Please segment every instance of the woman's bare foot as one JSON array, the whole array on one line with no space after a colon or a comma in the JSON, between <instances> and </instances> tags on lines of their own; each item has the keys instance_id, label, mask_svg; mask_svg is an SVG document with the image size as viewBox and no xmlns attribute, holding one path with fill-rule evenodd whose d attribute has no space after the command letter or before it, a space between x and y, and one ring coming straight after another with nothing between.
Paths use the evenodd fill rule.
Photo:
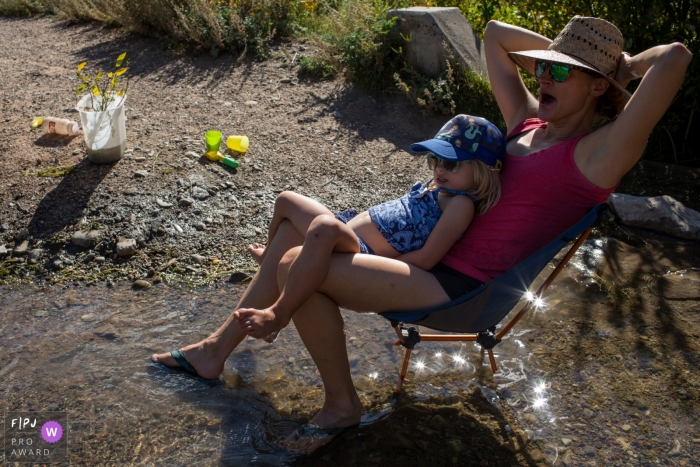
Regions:
<instances>
[{"instance_id":1,"label":"woman's bare foot","mask_svg":"<svg viewBox=\"0 0 700 467\"><path fill-rule=\"evenodd\" d=\"M266 252L266 247L259 243L254 243L247 246L247 250L256 262L257 264L261 265L264 259Z\"/></svg>"},{"instance_id":2,"label":"woman's bare foot","mask_svg":"<svg viewBox=\"0 0 700 467\"><path fill-rule=\"evenodd\" d=\"M246 309L242 308L234 312L234 316L237 320L239 327L251 337L260 338L266 338L272 334L278 332L289 323L289 319L285 320L281 313L276 313L270 308L260 310L250 308Z\"/></svg>"},{"instance_id":3,"label":"woman's bare foot","mask_svg":"<svg viewBox=\"0 0 700 467\"><path fill-rule=\"evenodd\" d=\"M209 338L196 344L190 345L180 349L185 358L195 370L200 377L207 379L215 379L223 372L225 359L222 360L214 354L215 342L214 338ZM163 354L153 354L151 357L152 361L163 364L169 367L178 367L180 366L168 352Z\"/></svg>"}]
</instances>

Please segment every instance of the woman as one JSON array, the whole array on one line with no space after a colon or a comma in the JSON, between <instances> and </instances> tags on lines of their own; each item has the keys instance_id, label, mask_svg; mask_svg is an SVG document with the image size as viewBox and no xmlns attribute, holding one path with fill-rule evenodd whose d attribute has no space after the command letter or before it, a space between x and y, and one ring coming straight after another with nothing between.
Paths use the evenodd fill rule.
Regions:
<instances>
[{"instance_id":1,"label":"woman","mask_svg":"<svg viewBox=\"0 0 700 467\"><path fill-rule=\"evenodd\" d=\"M499 275L573 224L594 205L605 200L626 172L640 159L651 130L665 112L681 84L692 55L681 43L656 46L633 57L622 52L623 37L616 27L602 19L574 17L554 41L521 28L493 21L488 24L484 37L487 64L493 91L508 127L510 137L502 177L502 199L490 212L476 218L462 239L451 248L441 263L457 277L467 276L484 282ZM321 375L325 391L325 404L302 434L309 434L295 447L311 450L331 439L338 429L357 424L364 410L351 381L339 306L356 311L376 311L424 308L448 302L450 298L436 276L409 264L377 256L334 253L327 277L314 295L294 314L294 322ZM266 308L274 302L304 238L283 222L268 248L262 265L236 308ZM233 314L210 338L169 354L153 355L153 360L170 366L191 365L201 377L214 378L223 371L225 360L245 336ZM521 80L516 63L539 79L540 101L529 93ZM617 119L594 131L593 122L595 111L619 113ZM624 90L630 79L643 78L633 96Z\"/></svg>"}]
</instances>

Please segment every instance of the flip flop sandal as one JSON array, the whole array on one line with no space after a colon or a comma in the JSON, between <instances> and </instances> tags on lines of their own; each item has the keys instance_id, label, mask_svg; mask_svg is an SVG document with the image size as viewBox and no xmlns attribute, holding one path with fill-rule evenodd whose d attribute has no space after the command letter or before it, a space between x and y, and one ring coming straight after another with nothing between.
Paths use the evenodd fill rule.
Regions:
<instances>
[{"instance_id":1,"label":"flip flop sandal","mask_svg":"<svg viewBox=\"0 0 700 467\"><path fill-rule=\"evenodd\" d=\"M310 451L308 450L298 450L298 452L306 456L310 456L311 455L320 448L329 446L335 443L345 435L355 428L360 427L359 423L351 426L343 427L324 428L319 426L312 422L299 426L299 428L292 434L292 439L297 440L304 438L319 439L319 438L330 437L330 440Z\"/></svg>"},{"instance_id":2,"label":"flip flop sandal","mask_svg":"<svg viewBox=\"0 0 700 467\"><path fill-rule=\"evenodd\" d=\"M186 359L183 354L179 349L175 349L170 352L171 357L178 363L179 367L169 366L161 362L152 362L162 365L168 369L174 371L182 372L194 377L199 378L203 380L212 382L217 381L224 381L223 373L218 377L214 379L210 379L204 378L199 375L194 368Z\"/></svg>"}]
</instances>

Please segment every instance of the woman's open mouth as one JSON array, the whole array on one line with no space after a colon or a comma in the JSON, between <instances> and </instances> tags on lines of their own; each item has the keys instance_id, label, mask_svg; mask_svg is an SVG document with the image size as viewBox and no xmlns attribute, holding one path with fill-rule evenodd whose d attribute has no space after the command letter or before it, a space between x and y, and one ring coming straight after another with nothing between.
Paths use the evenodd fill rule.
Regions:
<instances>
[{"instance_id":1,"label":"woman's open mouth","mask_svg":"<svg viewBox=\"0 0 700 467\"><path fill-rule=\"evenodd\" d=\"M541 93L540 96L540 100L539 98L540 104L542 104L547 105L555 102L556 98L553 96L545 93Z\"/></svg>"}]
</instances>

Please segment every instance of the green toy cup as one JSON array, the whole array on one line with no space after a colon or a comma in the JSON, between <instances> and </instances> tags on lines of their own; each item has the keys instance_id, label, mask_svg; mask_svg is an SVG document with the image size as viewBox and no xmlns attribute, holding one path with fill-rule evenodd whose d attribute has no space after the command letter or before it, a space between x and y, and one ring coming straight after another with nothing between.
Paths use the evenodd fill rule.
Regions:
<instances>
[{"instance_id":1,"label":"green toy cup","mask_svg":"<svg viewBox=\"0 0 700 467\"><path fill-rule=\"evenodd\" d=\"M205 135L206 151L209 152L217 152L220 147L222 137L222 133L218 131L207 131Z\"/></svg>"}]
</instances>

